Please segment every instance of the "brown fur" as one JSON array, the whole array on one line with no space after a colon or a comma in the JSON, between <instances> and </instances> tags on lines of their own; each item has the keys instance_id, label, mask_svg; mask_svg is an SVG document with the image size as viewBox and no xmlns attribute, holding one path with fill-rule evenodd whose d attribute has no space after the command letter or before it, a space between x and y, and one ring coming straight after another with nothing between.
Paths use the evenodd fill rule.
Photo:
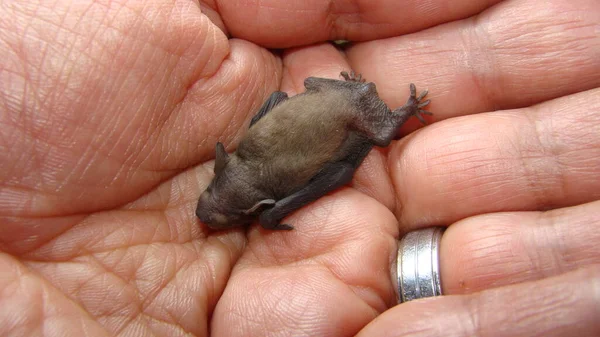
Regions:
<instances>
[{"instance_id":1,"label":"brown fur","mask_svg":"<svg viewBox=\"0 0 600 337\"><path fill-rule=\"evenodd\" d=\"M263 180L257 184L271 190L274 197L280 198L305 185L323 166L326 162L339 159L342 154L338 150L348 136L348 126L353 114L352 108L341 94L334 93L325 93L317 92L303 95L280 104L253 126L240 144L236 152L237 156L245 159L246 165L253 168Z\"/></svg>"},{"instance_id":2,"label":"brown fur","mask_svg":"<svg viewBox=\"0 0 600 337\"><path fill-rule=\"evenodd\" d=\"M218 145L217 152L215 178L199 200L196 214L212 228L225 228L252 222L259 214L264 227L276 229L291 229L290 225L278 225L279 218L326 193L329 186L322 186L323 182L332 181L331 189L346 182L373 145L387 146L396 133L398 127L411 116L426 112L419 109L428 103L414 97L414 86L411 86L411 97L405 107L392 111L378 98L374 83L364 83L358 78L342 74L347 81L313 78L305 80L306 92L287 99L284 93L274 94L253 120L254 124L239 144L237 151L228 157Z\"/></svg>"}]
</instances>

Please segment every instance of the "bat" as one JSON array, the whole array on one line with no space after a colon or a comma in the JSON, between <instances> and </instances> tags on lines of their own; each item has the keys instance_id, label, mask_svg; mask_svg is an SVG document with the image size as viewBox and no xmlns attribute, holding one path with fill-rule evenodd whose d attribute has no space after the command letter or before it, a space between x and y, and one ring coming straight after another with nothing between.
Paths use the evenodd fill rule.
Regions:
<instances>
[{"instance_id":1,"label":"bat","mask_svg":"<svg viewBox=\"0 0 600 337\"><path fill-rule=\"evenodd\" d=\"M195 214L212 229L225 229L249 224L257 220L264 228L274 230L290 230L295 227L280 222L287 215L351 181L354 173L373 146L386 147L396 135L398 129L413 115L426 125L423 114L432 115L429 111L421 109L431 102L424 99L428 91L422 92L417 98L415 85L410 83L410 95L405 105L392 111L379 97L374 83L365 82L359 74L341 72L343 80L309 77L304 81L305 91L292 97L281 91L274 92L251 120L250 127L235 152L228 155L222 143L217 143L213 180L199 198Z\"/></svg>"}]
</instances>

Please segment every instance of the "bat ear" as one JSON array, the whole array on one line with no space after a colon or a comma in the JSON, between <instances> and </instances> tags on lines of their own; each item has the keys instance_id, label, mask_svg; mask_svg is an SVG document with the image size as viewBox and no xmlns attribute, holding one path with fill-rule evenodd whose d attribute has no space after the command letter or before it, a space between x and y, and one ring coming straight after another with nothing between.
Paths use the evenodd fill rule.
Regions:
<instances>
[{"instance_id":1,"label":"bat ear","mask_svg":"<svg viewBox=\"0 0 600 337\"><path fill-rule=\"evenodd\" d=\"M229 156L226 151L222 143L218 142L217 142L215 151L216 153L215 161L214 170L215 175L219 175L224 168L227 164L229 160Z\"/></svg>"},{"instance_id":2,"label":"bat ear","mask_svg":"<svg viewBox=\"0 0 600 337\"><path fill-rule=\"evenodd\" d=\"M275 205L276 201L272 199L266 199L262 200L257 203L249 209L243 211L244 214L249 215L256 212L261 209L265 206L271 206Z\"/></svg>"}]
</instances>

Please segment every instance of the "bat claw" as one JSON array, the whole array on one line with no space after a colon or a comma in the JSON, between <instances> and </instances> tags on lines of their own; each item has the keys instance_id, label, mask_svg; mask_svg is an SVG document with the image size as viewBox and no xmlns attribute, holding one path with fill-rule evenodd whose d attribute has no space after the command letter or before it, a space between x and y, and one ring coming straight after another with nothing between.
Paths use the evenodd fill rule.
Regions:
<instances>
[{"instance_id":1,"label":"bat claw","mask_svg":"<svg viewBox=\"0 0 600 337\"><path fill-rule=\"evenodd\" d=\"M411 98L415 98L416 100L416 86L412 83L410 83L410 96Z\"/></svg>"},{"instance_id":2,"label":"bat claw","mask_svg":"<svg viewBox=\"0 0 600 337\"><path fill-rule=\"evenodd\" d=\"M415 112L415 116L423 125L427 125L428 124L423 117L418 111L416 114Z\"/></svg>"},{"instance_id":3,"label":"bat claw","mask_svg":"<svg viewBox=\"0 0 600 337\"><path fill-rule=\"evenodd\" d=\"M410 97L407 103L413 107L414 115L424 126L428 124L423 116L424 115L434 115L431 112L420 108L422 108L430 104L432 102L428 99L424 101L423 100L428 93L428 90L425 90L420 93L418 97L417 96L416 86L412 83L410 85Z\"/></svg>"},{"instance_id":4,"label":"bat claw","mask_svg":"<svg viewBox=\"0 0 600 337\"><path fill-rule=\"evenodd\" d=\"M269 229L274 230L292 230L295 228L291 225L287 224L277 224L272 228Z\"/></svg>"},{"instance_id":5,"label":"bat claw","mask_svg":"<svg viewBox=\"0 0 600 337\"><path fill-rule=\"evenodd\" d=\"M361 74L357 74L353 71L352 71L349 73L345 71L343 71L339 74L345 79L345 81L353 82L364 83L365 81L365 79L363 79Z\"/></svg>"},{"instance_id":6,"label":"bat claw","mask_svg":"<svg viewBox=\"0 0 600 337\"><path fill-rule=\"evenodd\" d=\"M429 99L425 101L419 103L418 106L420 108L424 107L430 104L431 101ZM419 101L421 101L422 97L421 99L416 99Z\"/></svg>"}]
</instances>

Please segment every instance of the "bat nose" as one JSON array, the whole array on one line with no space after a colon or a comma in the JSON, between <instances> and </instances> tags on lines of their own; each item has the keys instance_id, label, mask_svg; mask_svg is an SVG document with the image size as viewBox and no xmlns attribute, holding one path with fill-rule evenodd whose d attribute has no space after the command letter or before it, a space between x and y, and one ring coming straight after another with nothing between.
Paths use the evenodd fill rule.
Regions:
<instances>
[{"instance_id":1,"label":"bat nose","mask_svg":"<svg viewBox=\"0 0 600 337\"><path fill-rule=\"evenodd\" d=\"M199 204L196 210L196 216L204 223L209 223L210 221L210 215L205 212Z\"/></svg>"},{"instance_id":2,"label":"bat nose","mask_svg":"<svg viewBox=\"0 0 600 337\"><path fill-rule=\"evenodd\" d=\"M205 206L203 202L202 197L198 202L195 213L198 218L204 223L206 224L210 223L211 219L210 212Z\"/></svg>"}]
</instances>

